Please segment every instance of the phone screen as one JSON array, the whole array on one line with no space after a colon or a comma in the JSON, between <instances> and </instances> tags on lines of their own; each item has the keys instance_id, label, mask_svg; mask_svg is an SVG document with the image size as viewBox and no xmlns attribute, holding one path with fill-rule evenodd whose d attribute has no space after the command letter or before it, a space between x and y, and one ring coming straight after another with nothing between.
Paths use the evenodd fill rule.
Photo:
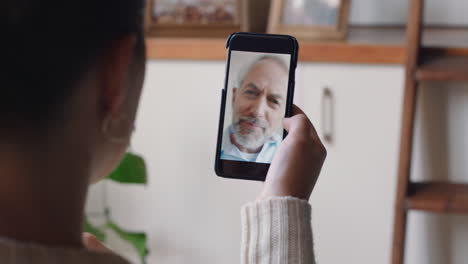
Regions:
<instances>
[{"instance_id":1,"label":"phone screen","mask_svg":"<svg viewBox=\"0 0 468 264\"><path fill-rule=\"evenodd\" d=\"M224 160L270 164L284 137L284 129L282 123L286 111L288 99L288 88L291 60L291 54L282 54L258 52L231 50L229 60L226 93L226 102L224 114L224 122L220 155L220 159Z\"/></svg>"}]
</instances>

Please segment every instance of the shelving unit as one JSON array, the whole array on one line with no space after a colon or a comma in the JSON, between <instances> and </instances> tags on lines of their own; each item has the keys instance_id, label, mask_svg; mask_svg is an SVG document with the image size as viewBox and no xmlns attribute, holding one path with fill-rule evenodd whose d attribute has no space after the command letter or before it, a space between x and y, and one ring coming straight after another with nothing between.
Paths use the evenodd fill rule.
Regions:
<instances>
[{"instance_id":1,"label":"shelving unit","mask_svg":"<svg viewBox=\"0 0 468 264\"><path fill-rule=\"evenodd\" d=\"M468 81L468 54L444 54L440 52L431 52L423 49L421 56L421 62L419 67L416 73L416 79L419 81Z\"/></svg>"},{"instance_id":2,"label":"shelving unit","mask_svg":"<svg viewBox=\"0 0 468 264\"><path fill-rule=\"evenodd\" d=\"M411 174L416 107L418 96L418 91L424 88L422 84L429 81L446 82L455 82L468 81L468 56L467 49L468 43L463 31L453 35L448 34L448 30L438 32L437 38L445 48L426 48L429 31L424 30L423 16L425 0L409 0L409 12L406 39L406 52L404 99L403 103L398 176L394 219L392 264L404 264L408 213L413 210L426 212L468 214L468 184L462 184L448 181L442 182L434 182L430 181L416 182L411 179ZM461 42L453 46L454 39Z\"/></svg>"},{"instance_id":3,"label":"shelving unit","mask_svg":"<svg viewBox=\"0 0 468 264\"><path fill-rule=\"evenodd\" d=\"M325 42L300 41L300 61L310 62L351 63L374 64L405 64L407 54L405 36L405 27L355 27L350 28L349 36L345 41ZM225 60L225 38L147 38L148 59L177 60ZM425 30L423 44L434 48L428 50L430 54L468 54L468 28L429 28Z\"/></svg>"},{"instance_id":4,"label":"shelving unit","mask_svg":"<svg viewBox=\"0 0 468 264\"><path fill-rule=\"evenodd\" d=\"M431 182L433 183L415 183L411 185L407 201L407 208L413 210L429 211L439 213L468 213L468 186L464 184L437 182L438 183Z\"/></svg>"}]
</instances>

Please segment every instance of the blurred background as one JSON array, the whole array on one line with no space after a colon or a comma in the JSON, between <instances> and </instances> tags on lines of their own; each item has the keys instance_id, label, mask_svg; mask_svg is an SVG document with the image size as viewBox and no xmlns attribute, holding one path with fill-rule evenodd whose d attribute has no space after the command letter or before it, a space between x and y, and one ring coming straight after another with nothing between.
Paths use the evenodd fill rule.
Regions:
<instances>
[{"instance_id":1,"label":"blurred background","mask_svg":"<svg viewBox=\"0 0 468 264\"><path fill-rule=\"evenodd\" d=\"M351 0L346 38L339 40L314 40L300 39L300 62L297 70L295 101L310 117L327 147L328 157L311 199L315 249L318 263L390 263L396 190L406 57L405 36L409 0ZM145 158L149 177L147 185L129 185L106 181L92 186L86 210L90 216L108 206L116 223L130 230L146 232L150 252L146 263L180 264L240 263L240 208L245 203L254 200L261 187L261 183L217 178L214 172L214 163L221 94L225 76L225 35L206 38L149 35L147 41L149 57L143 94L131 150ZM418 98L412 172L412 180L449 180L468 184L468 84L459 82L424 84ZM463 264L468 258L468 216L410 212L406 244L405 263L446 264ZM464 0L427 0L424 15L425 26L423 45L468 50L468 2ZM135 263L141 263L137 253L130 245L109 233L107 244Z\"/></svg>"}]
</instances>

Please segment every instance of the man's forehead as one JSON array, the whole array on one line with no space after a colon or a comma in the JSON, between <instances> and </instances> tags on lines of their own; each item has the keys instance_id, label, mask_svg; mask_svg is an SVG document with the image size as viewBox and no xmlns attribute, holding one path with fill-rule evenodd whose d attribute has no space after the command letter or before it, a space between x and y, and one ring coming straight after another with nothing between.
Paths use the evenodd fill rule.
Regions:
<instances>
[{"instance_id":1,"label":"man's forehead","mask_svg":"<svg viewBox=\"0 0 468 264\"><path fill-rule=\"evenodd\" d=\"M246 87L253 84L259 89L268 89L272 93L276 93L285 94L287 90L287 83L289 74L285 67L278 62L272 59L266 59L258 62L253 66L247 74L245 80L244 78L243 86Z\"/></svg>"},{"instance_id":2,"label":"man's forehead","mask_svg":"<svg viewBox=\"0 0 468 264\"><path fill-rule=\"evenodd\" d=\"M254 64L252 68L257 67L267 67L280 69L285 73L287 74L289 70L289 68L286 63L281 60L280 58L267 57L258 61Z\"/></svg>"}]
</instances>

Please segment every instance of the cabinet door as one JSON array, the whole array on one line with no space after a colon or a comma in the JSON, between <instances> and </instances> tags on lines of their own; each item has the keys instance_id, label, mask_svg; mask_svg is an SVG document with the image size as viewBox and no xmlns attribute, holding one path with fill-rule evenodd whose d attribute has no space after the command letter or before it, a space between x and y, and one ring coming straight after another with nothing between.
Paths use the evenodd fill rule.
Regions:
<instances>
[{"instance_id":1,"label":"cabinet door","mask_svg":"<svg viewBox=\"0 0 468 264\"><path fill-rule=\"evenodd\" d=\"M303 76L302 82L298 84L297 102L310 117L322 139L326 124L332 123L331 142L325 142L328 152L328 156L321 175L311 198L315 246L318 263L388 263L390 259L394 199L396 187L396 175L403 82L403 69L399 67L383 66L369 66L306 64L302 68ZM325 89L329 89L331 93L323 99ZM328 107L331 100L332 106Z\"/></svg>"},{"instance_id":2,"label":"cabinet door","mask_svg":"<svg viewBox=\"0 0 468 264\"><path fill-rule=\"evenodd\" d=\"M148 165L149 183L146 187L108 183L107 194L113 216L120 225L130 230L143 230L148 234L150 253L148 263L178 264L183 263L200 264L209 263L240 264L240 249L241 231L240 210L242 205L255 199L262 184L258 182L225 179L215 176L214 163L221 97L225 74L225 63L221 62L153 61L147 64L147 74L136 126L137 128L132 144L133 150L144 157ZM137 263L133 249L115 240L110 240L111 244L118 252L122 252Z\"/></svg>"},{"instance_id":3,"label":"cabinet door","mask_svg":"<svg viewBox=\"0 0 468 264\"><path fill-rule=\"evenodd\" d=\"M107 201L118 224L129 230L144 231L148 234L150 251L148 263L215 263L232 264L239 263L240 229L239 207L255 198L261 187L261 183L222 179L215 176L213 167L220 99L225 67L223 62L149 62L147 69L147 76L137 123L137 129L132 145L134 151L145 157L148 166L150 181L147 187L107 183ZM395 67L301 64L297 74L296 103L304 109L321 133L322 126L321 98L324 87L329 87L334 101L332 143L326 143L329 154L320 179L312 196L313 220L317 259L321 263L386 263L389 259L395 187L403 70ZM139 263L133 249L110 236L110 243L116 251ZM91 197L99 198L100 194Z\"/></svg>"}]
</instances>

